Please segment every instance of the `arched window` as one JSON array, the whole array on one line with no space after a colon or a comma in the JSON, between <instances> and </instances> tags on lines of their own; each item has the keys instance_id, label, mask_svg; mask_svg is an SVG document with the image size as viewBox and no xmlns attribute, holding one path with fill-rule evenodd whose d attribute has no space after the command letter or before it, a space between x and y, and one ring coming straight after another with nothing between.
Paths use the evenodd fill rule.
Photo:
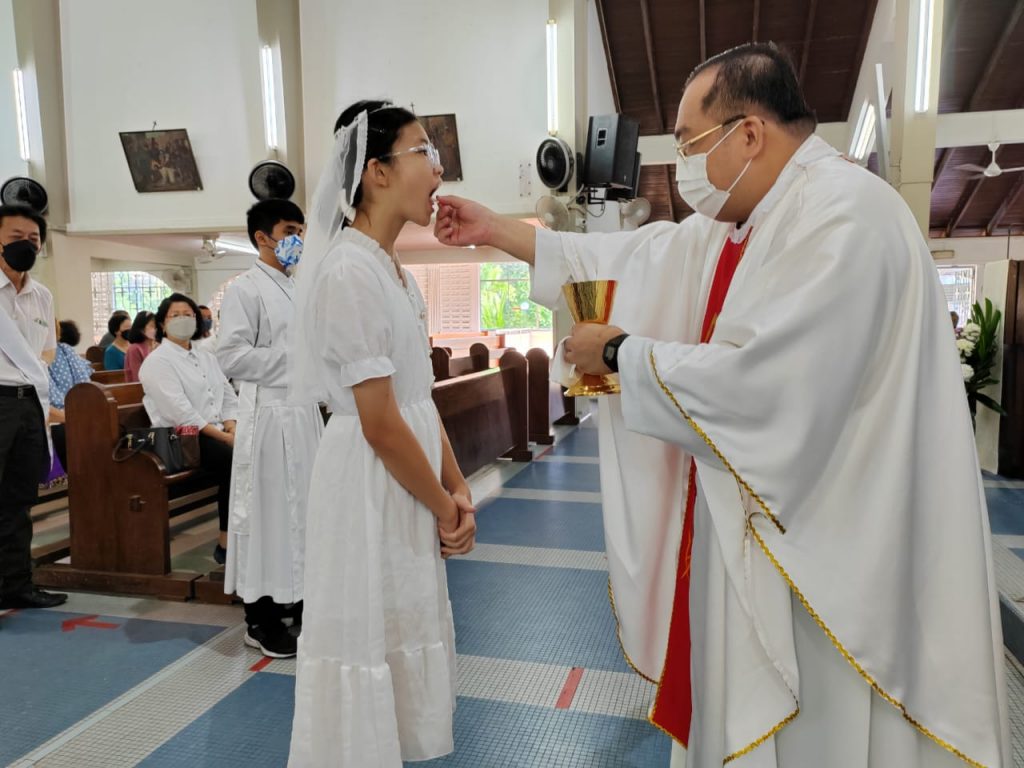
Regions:
<instances>
[{"instance_id":1,"label":"arched window","mask_svg":"<svg viewBox=\"0 0 1024 768\"><path fill-rule=\"evenodd\" d=\"M132 319L138 311L156 311L161 301L174 291L159 278L147 272L137 271L115 271L113 272L92 272L93 343L97 343L107 331L107 323L112 313L118 309L126 311Z\"/></svg>"}]
</instances>

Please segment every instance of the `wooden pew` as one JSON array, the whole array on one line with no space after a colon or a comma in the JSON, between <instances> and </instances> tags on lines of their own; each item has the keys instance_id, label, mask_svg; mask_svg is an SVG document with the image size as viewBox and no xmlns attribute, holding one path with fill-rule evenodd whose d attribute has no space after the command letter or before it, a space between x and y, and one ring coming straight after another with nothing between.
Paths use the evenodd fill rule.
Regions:
<instances>
[{"instance_id":1,"label":"wooden pew","mask_svg":"<svg viewBox=\"0 0 1024 768\"><path fill-rule=\"evenodd\" d=\"M453 357L460 357L470 354L470 348L476 344L481 344L490 350L491 357L500 357L500 350L505 348L505 334L483 331L479 332L457 332L437 334L430 337L430 343L432 347L439 347L451 349Z\"/></svg>"},{"instance_id":2,"label":"wooden pew","mask_svg":"<svg viewBox=\"0 0 1024 768\"><path fill-rule=\"evenodd\" d=\"M111 455L124 429L150 426L142 403L142 386L136 383L105 386L90 382L74 386L66 398L70 521L70 565L53 563L36 568L35 582L42 586L157 596L178 599L196 597L202 573L171 571L169 519L173 516L210 503L217 489L201 470L188 470L168 476L156 456L143 452L115 464ZM215 584L206 599L217 599Z\"/></svg>"},{"instance_id":3,"label":"wooden pew","mask_svg":"<svg viewBox=\"0 0 1024 768\"><path fill-rule=\"evenodd\" d=\"M120 384L125 384L125 372L122 368L115 370L95 370L90 379L99 384L107 385Z\"/></svg>"},{"instance_id":4,"label":"wooden pew","mask_svg":"<svg viewBox=\"0 0 1024 768\"><path fill-rule=\"evenodd\" d=\"M485 370L489 367L490 353L489 348L483 344L475 343L470 348L469 355L465 357L453 358L452 353L448 348L432 347L431 356L434 373L435 381L442 381L455 377Z\"/></svg>"},{"instance_id":5,"label":"wooden pew","mask_svg":"<svg viewBox=\"0 0 1024 768\"><path fill-rule=\"evenodd\" d=\"M105 350L101 347L95 345L87 348L85 354L85 359L92 364L96 370L103 370L103 363Z\"/></svg>"},{"instance_id":6,"label":"wooden pew","mask_svg":"<svg viewBox=\"0 0 1024 768\"><path fill-rule=\"evenodd\" d=\"M533 457L528 445L529 438L527 420L528 402L526 357L510 349L502 357L499 367L448 379L434 384L433 397L460 467L467 476L498 458L505 458L517 461L531 461Z\"/></svg>"}]
</instances>

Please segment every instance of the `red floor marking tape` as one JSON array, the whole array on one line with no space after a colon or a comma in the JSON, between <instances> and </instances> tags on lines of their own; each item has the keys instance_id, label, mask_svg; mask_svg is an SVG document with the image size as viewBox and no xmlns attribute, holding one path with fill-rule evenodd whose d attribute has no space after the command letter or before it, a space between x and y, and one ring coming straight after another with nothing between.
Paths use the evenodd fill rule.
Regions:
<instances>
[{"instance_id":1,"label":"red floor marking tape","mask_svg":"<svg viewBox=\"0 0 1024 768\"><path fill-rule=\"evenodd\" d=\"M250 667L250 672L259 672L266 668L273 660L272 658L264 656L258 661Z\"/></svg>"},{"instance_id":2,"label":"red floor marking tape","mask_svg":"<svg viewBox=\"0 0 1024 768\"><path fill-rule=\"evenodd\" d=\"M119 627L119 624L97 621L98 615L90 615L62 621L61 628L63 632L71 632L80 627L85 627L103 629L115 629Z\"/></svg>"},{"instance_id":3,"label":"red floor marking tape","mask_svg":"<svg viewBox=\"0 0 1024 768\"><path fill-rule=\"evenodd\" d=\"M574 667L570 671L555 706L558 709L568 709L573 700L584 672L584 668Z\"/></svg>"}]
</instances>

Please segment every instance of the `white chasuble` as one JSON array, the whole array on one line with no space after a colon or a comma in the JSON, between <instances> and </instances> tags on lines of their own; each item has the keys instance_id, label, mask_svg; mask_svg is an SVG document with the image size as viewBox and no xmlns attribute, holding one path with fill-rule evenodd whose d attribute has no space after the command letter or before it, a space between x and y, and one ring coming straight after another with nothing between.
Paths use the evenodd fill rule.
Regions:
<instances>
[{"instance_id":1,"label":"white chasuble","mask_svg":"<svg viewBox=\"0 0 1024 768\"><path fill-rule=\"evenodd\" d=\"M285 604L303 599L305 520L309 479L324 424L316 406L298 406L288 401L288 361L289 325L294 315L292 279L258 262L228 287L222 304L217 358L223 370L239 387L239 412L233 456L225 593L236 593L247 603L266 596Z\"/></svg>"},{"instance_id":2,"label":"white chasuble","mask_svg":"<svg viewBox=\"0 0 1024 768\"><path fill-rule=\"evenodd\" d=\"M553 247L539 234L535 277L549 289L585 263L589 276L620 280L612 321L633 335L619 349L622 395L602 404L602 479L610 568L626 650L665 648L671 599L664 570L675 571L681 522L683 467L660 476L650 458L623 449L623 428L673 444L696 458L698 487L690 595L694 711L687 755L678 748L673 763L700 768L731 762L741 766L871 768L957 765L1010 767L1002 643L984 496L959 365L934 264L908 209L895 191L812 136L802 145L747 223L754 230L708 344L696 345L695 321L703 309L713 260L733 226L691 216L670 235L664 225L608 238L561 236ZM664 483L678 503L657 508L654 483ZM675 251L654 260L652 245L674 236ZM638 604L625 609L617 581L634 587ZM635 493L608 494L610 473ZM684 263L694 266L686 283L678 271ZM605 455L608 442L618 442L619 452ZM622 568L614 552L633 558Z\"/></svg>"}]
</instances>

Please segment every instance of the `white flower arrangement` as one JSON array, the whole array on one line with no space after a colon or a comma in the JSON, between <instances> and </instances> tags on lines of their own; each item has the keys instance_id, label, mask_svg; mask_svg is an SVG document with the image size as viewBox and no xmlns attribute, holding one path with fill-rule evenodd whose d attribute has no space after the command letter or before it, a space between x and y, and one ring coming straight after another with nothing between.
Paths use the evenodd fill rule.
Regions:
<instances>
[{"instance_id":1,"label":"white flower arrangement","mask_svg":"<svg viewBox=\"0 0 1024 768\"><path fill-rule=\"evenodd\" d=\"M962 337L967 339L976 344L981 335L982 330L980 325L973 322L967 322L961 333Z\"/></svg>"},{"instance_id":2,"label":"white flower arrangement","mask_svg":"<svg viewBox=\"0 0 1024 768\"><path fill-rule=\"evenodd\" d=\"M965 363L961 363L961 368L963 379L966 382L971 381L975 374L973 367Z\"/></svg>"},{"instance_id":3,"label":"white flower arrangement","mask_svg":"<svg viewBox=\"0 0 1024 768\"><path fill-rule=\"evenodd\" d=\"M969 356L974 350L976 345L975 342L967 338L958 338L956 341L956 345L961 354L961 358L964 359Z\"/></svg>"}]
</instances>

